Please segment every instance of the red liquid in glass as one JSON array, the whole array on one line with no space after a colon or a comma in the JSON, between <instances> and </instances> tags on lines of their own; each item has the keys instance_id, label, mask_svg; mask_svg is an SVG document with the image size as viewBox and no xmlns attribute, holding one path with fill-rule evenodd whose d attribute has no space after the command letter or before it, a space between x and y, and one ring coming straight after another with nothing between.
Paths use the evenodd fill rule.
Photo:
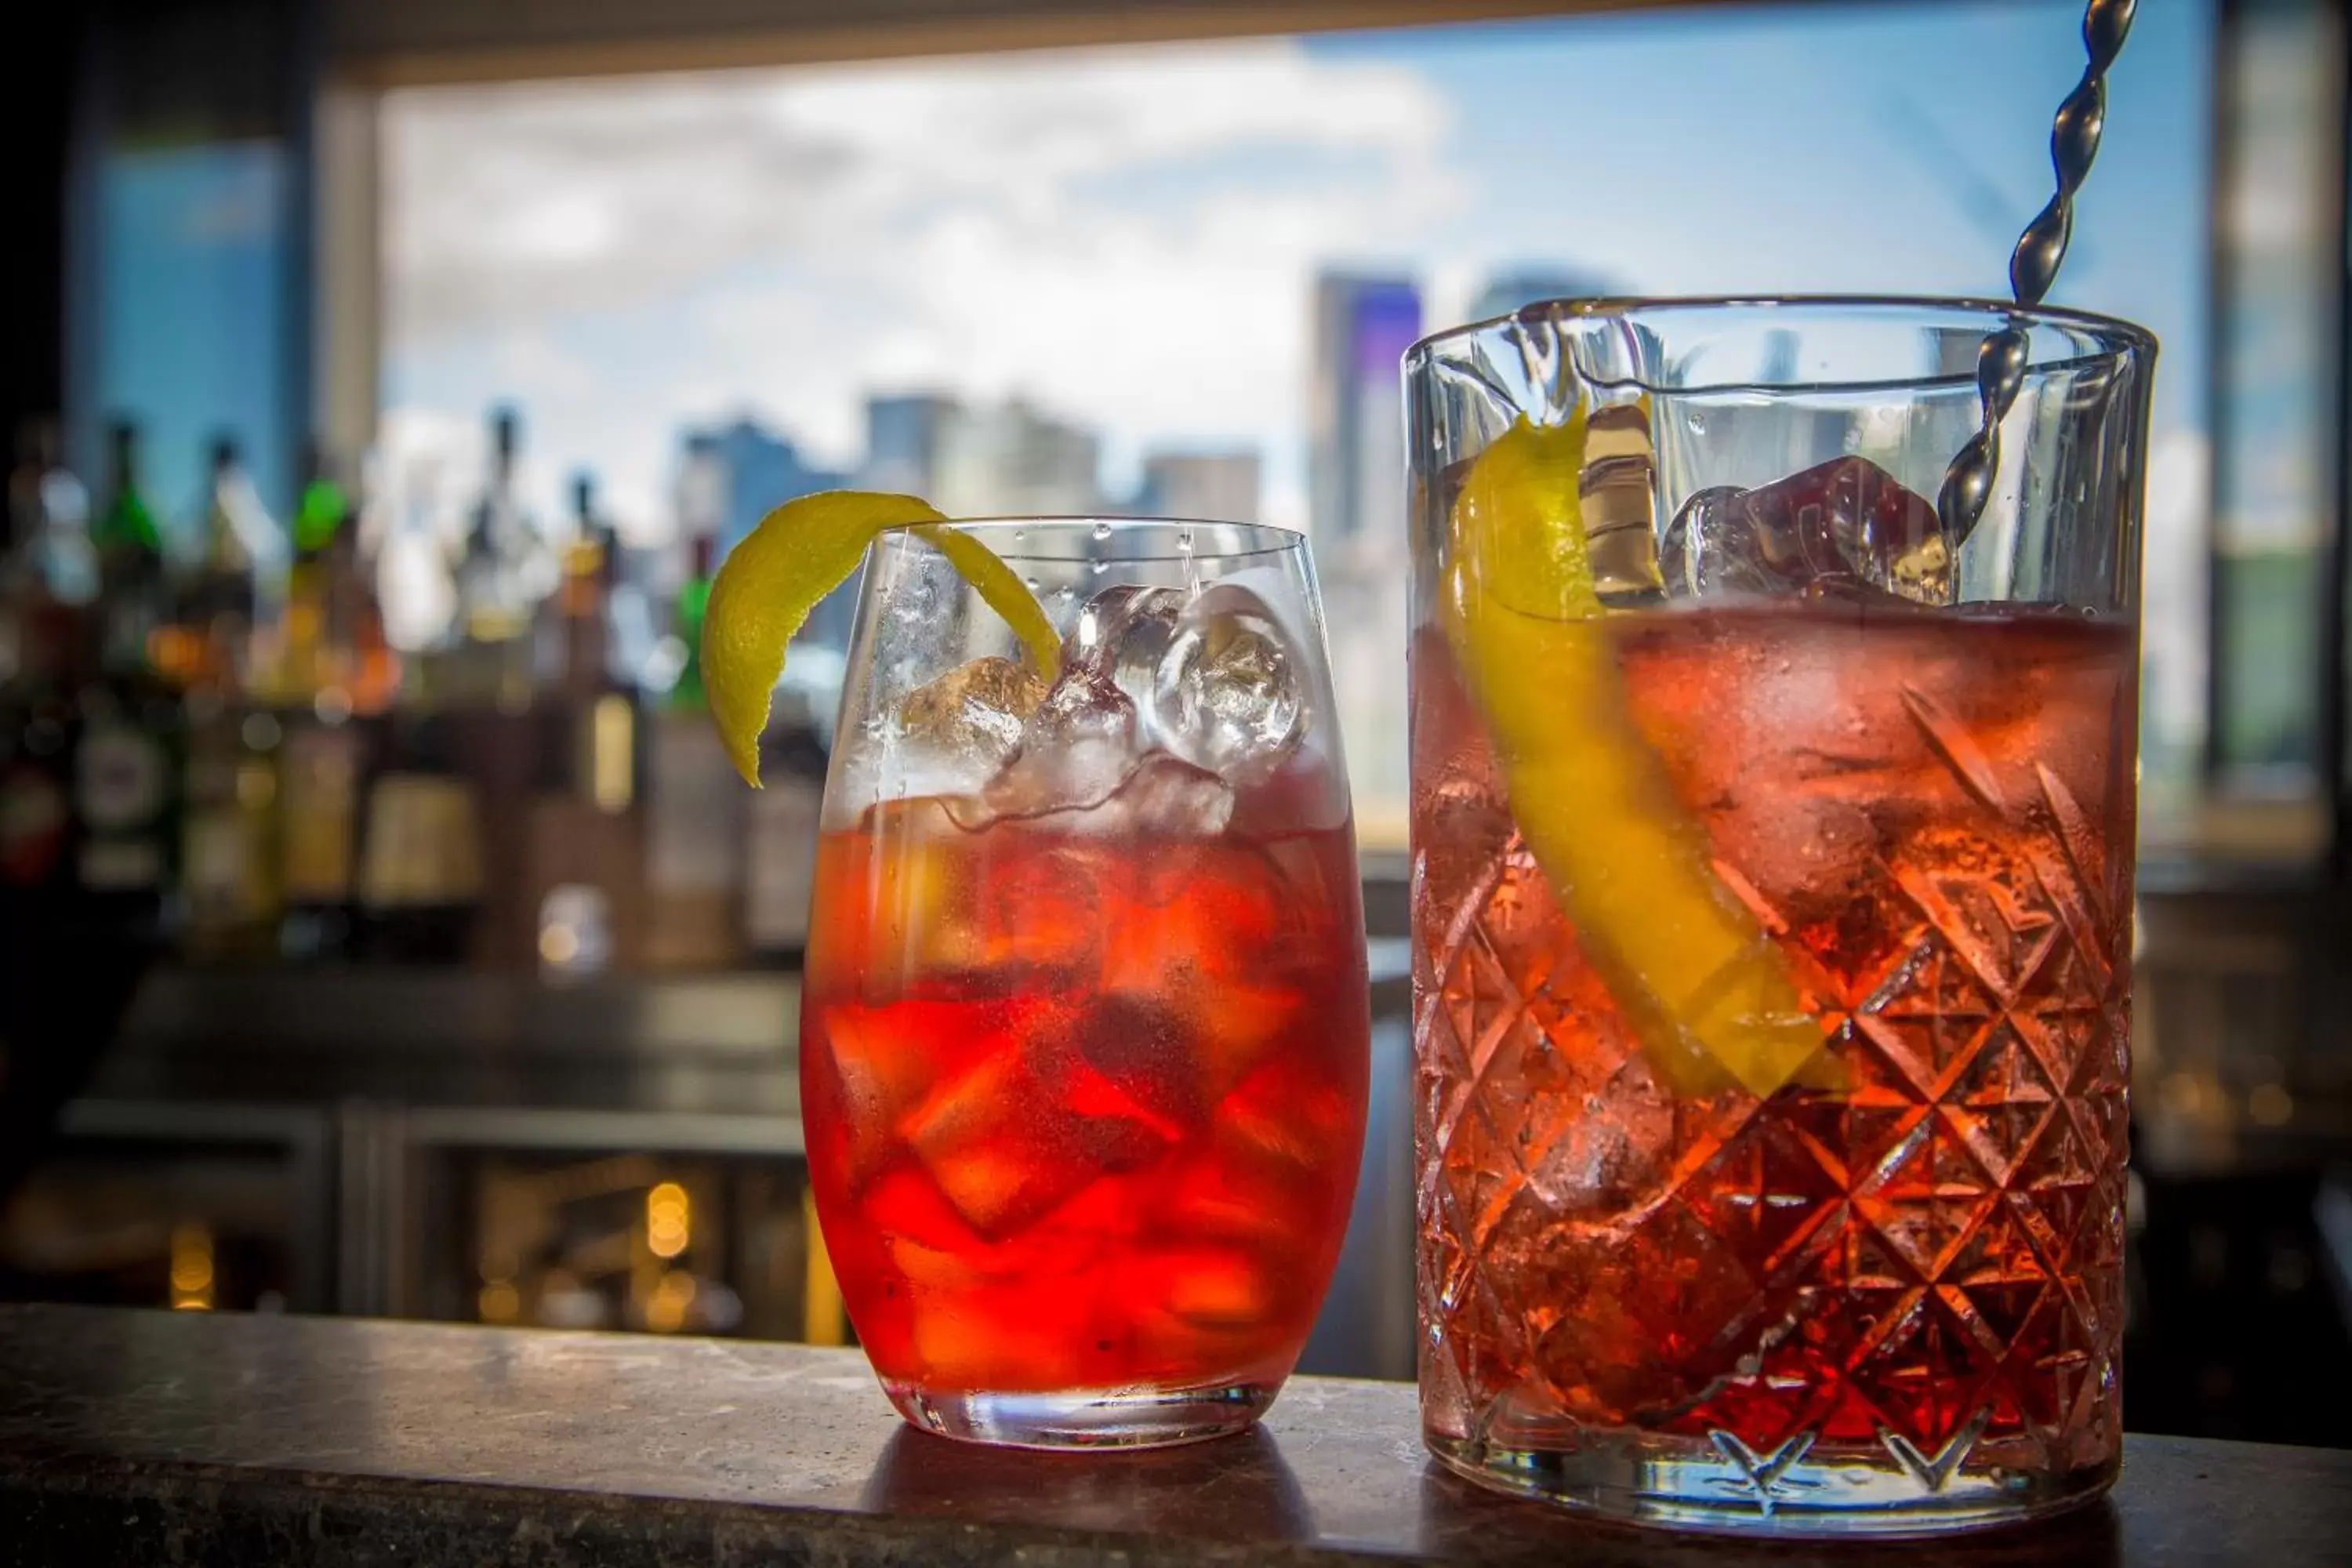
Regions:
<instances>
[{"instance_id":1,"label":"red liquid in glass","mask_svg":"<svg viewBox=\"0 0 2352 1568\"><path fill-rule=\"evenodd\" d=\"M2133 628L2053 612L1923 613L1820 605L1639 611L1612 620L1628 704L1683 815L1703 833L1725 892L1750 907L1828 1040L1812 1068L1763 1100L1727 1083L1712 1093L1678 1093L1659 1074L1518 837L1483 723L1436 635L1416 646L1415 837L1422 1271L1424 1417L1438 1440L1571 1449L1599 1432L1728 1456L1766 1475L1775 1458L1988 1463L2067 1473L2112 1466L2118 1451L2135 740Z\"/></svg>"},{"instance_id":2,"label":"red liquid in glass","mask_svg":"<svg viewBox=\"0 0 2352 1568\"><path fill-rule=\"evenodd\" d=\"M1305 1342L1342 1239L1358 1169L1366 1107L1368 995L1349 829L1184 837L1087 832L1082 818L1007 819L965 832L936 800L888 803L821 841L801 1048L809 1163L828 1249L859 1339L885 1383L928 1391L1041 1392L1278 1384Z\"/></svg>"}]
</instances>

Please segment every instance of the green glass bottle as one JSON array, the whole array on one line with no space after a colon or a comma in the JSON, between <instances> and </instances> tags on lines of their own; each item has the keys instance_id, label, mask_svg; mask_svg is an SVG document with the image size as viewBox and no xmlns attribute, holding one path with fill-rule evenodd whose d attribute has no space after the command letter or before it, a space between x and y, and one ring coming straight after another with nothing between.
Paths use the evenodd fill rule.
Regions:
<instances>
[{"instance_id":1,"label":"green glass bottle","mask_svg":"<svg viewBox=\"0 0 2352 1568\"><path fill-rule=\"evenodd\" d=\"M140 487L137 473L138 428L134 422L125 419L115 422L110 431L110 464L109 498L95 521L94 535L101 552L144 551L160 556L163 543L157 517Z\"/></svg>"},{"instance_id":2,"label":"green glass bottle","mask_svg":"<svg viewBox=\"0 0 2352 1568\"><path fill-rule=\"evenodd\" d=\"M700 670L700 642L714 570L714 542L708 534L696 536L692 544L692 567L677 595L675 616L676 634L685 645L684 663L667 696L670 707L698 712L707 708L707 697Z\"/></svg>"},{"instance_id":3,"label":"green glass bottle","mask_svg":"<svg viewBox=\"0 0 2352 1568\"><path fill-rule=\"evenodd\" d=\"M106 502L91 519L91 536L99 559L103 593L101 663L119 671L149 667L154 634L166 624L168 586L163 535L158 518L141 488L138 474L138 428L131 420L116 421L110 430L110 475Z\"/></svg>"},{"instance_id":4,"label":"green glass bottle","mask_svg":"<svg viewBox=\"0 0 2352 1568\"><path fill-rule=\"evenodd\" d=\"M325 555L336 541L352 510L347 490L337 479L321 447L313 441L305 454L305 482L297 504L291 531L298 558L315 558Z\"/></svg>"}]
</instances>

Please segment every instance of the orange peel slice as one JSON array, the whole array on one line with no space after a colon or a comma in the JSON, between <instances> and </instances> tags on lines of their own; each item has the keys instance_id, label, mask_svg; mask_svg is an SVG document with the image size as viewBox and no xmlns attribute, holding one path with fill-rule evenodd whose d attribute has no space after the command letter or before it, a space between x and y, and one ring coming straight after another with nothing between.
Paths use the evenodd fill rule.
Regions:
<instances>
[{"instance_id":1,"label":"orange peel slice","mask_svg":"<svg viewBox=\"0 0 2352 1568\"><path fill-rule=\"evenodd\" d=\"M1043 608L1022 578L977 539L952 527L944 515L917 497L840 489L797 498L774 509L729 553L712 582L701 637L701 668L710 711L730 759L748 784L760 788L758 742L769 715L772 694L784 669L787 646L818 602L854 574L875 538L896 528L908 530L940 550L969 584L1012 626L1038 673L1049 681L1058 672L1059 639Z\"/></svg>"},{"instance_id":2,"label":"orange peel slice","mask_svg":"<svg viewBox=\"0 0 2352 1568\"><path fill-rule=\"evenodd\" d=\"M1579 496L1588 419L1580 406L1561 426L1538 426L1523 417L1474 459L1452 509L1452 555L1440 586L1440 611L1449 645L1489 726L1519 835L1577 929L1583 949L1633 1022L1659 1073L1683 1094L1713 1093L1729 1078L1760 1099L1797 1078L1825 1042L1757 917L1715 875L1704 830L1678 805L1661 764L1637 727L1620 671L1606 609L1596 590Z\"/></svg>"}]
</instances>

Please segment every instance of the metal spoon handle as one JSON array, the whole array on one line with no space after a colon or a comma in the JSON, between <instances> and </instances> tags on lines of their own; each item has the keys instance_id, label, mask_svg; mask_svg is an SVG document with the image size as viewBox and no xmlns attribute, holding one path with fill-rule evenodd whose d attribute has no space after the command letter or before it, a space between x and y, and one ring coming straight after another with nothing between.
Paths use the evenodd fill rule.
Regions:
<instances>
[{"instance_id":1,"label":"metal spoon handle","mask_svg":"<svg viewBox=\"0 0 2352 1568\"><path fill-rule=\"evenodd\" d=\"M2051 199L2022 232L2010 260L2012 297L2021 307L2039 305L2053 284L2071 237L2074 198L2095 160L2104 125L2106 74L2124 45L2136 12L2137 0L2089 0L2082 27L2087 64L2080 81L2057 110L2053 121L2050 148L2056 186ZM2014 323L1987 336L1979 351L1976 373L1981 412L1980 426L1952 459L1937 498L1938 515L1948 541L1955 549L1975 527L1986 505L2000 460L1999 427L2018 395L2028 362L2029 339L2025 329Z\"/></svg>"}]
</instances>

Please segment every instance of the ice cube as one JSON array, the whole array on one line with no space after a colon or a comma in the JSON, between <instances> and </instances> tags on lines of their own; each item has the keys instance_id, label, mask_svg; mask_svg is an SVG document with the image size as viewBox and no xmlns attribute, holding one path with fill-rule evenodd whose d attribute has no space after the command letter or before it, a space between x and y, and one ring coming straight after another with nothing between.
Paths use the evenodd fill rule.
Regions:
<instances>
[{"instance_id":1,"label":"ice cube","mask_svg":"<svg viewBox=\"0 0 2352 1568\"><path fill-rule=\"evenodd\" d=\"M903 700L898 713L908 741L982 764L983 773L1000 766L1020 743L1025 724L1045 700L1048 685L1029 669L1008 659L991 656L972 659L918 688Z\"/></svg>"},{"instance_id":2,"label":"ice cube","mask_svg":"<svg viewBox=\"0 0 2352 1568\"><path fill-rule=\"evenodd\" d=\"M1654 529L1655 452L1650 432L1650 414L1642 404L1620 404L1596 409L1589 419L1584 466L1579 477L1580 498L1596 592L1609 604L1653 602L1662 588Z\"/></svg>"},{"instance_id":3,"label":"ice cube","mask_svg":"<svg viewBox=\"0 0 2352 1568\"><path fill-rule=\"evenodd\" d=\"M1135 708L1139 743L1230 779L1242 772L1270 773L1296 744L1305 726L1298 658L1275 614L1255 592L1235 583L1219 583L1190 595L1179 589L1134 586L1113 587L1088 602L1065 649L1066 662L1089 681L1109 681Z\"/></svg>"},{"instance_id":4,"label":"ice cube","mask_svg":"<svg viewBox=\"0 0 2352 1568\"><path fill-rule=\"evenodd\" d=\"M1848 455L1759 488L1716 487L1693 494L1670 523L1661 548L1660 565L1669 596L1801 595L1819 597L1894 597L1926 605L1948 605L1952 599L1951 556L1934 506L1865 458Z\"/></svg>"},{"instance_id":5,"label":"ice cube","mask_svg":"<svg viewBox=\"0 0 2352 1568\"><path fill-rule=\"evenodd\" d=\"M1027 1226L1106 1175L1133 1171L1154 1161L1184 1131L1181 1125L1139 1096L1139 1083L1116 1081L1079 1050L1067 1016L1043 1019L1018 1041L995 1048L961 1072L939 1081L897 1129L957 1213L976 1234L997 1242Z\"/></svg>"},{"instance_id":6,"label":"ice cube","mask_svg":"<svg viewBox=\"0 0 2352 1568\"><path fill-rule=\"evenodd\" d=\"M1676 1128L1675 1098L1653 1073L1648 1059L1637 1053L1607 1082L1580 1094L1550 1094L1530 1109L1517 1134L1529 1187L1554 1214L1583 1217L1618 1214L1644 1207L1654 1200L1672 1166Z\"/></svg>"},{"instance_id":7,"label":"ice cube","mask_svg":"<svg viewBox=\"0 0 2352 1568\"><path fill-rule=\"evenodd\" d=\"M1141 703L1152 741L1172 755L1232 781L1264 777L1274 772L1299 742L1307 721L1301 689L1302 663L1274 614L1257 595L1235 583L1209 585L1176 614L1171 634L1153 670L1149 700Z\"/></svg>"},{"instance_id":8,"label":"ice cube","mask_svg":"<svg viewBox=\"0 0 2352 1568\"><path fill-rule=\"evenodd\" d=\"M1115 809L1096 825L1101 831L1128 831L1171 837L1212 837L1223 833L1232 819L1235 800L1234 788L1217 773L1162 753L1152 752L1139 761L1108 803Z\"/></svg>"},{"instance_id":9,"label":"ice cube","mask_svg":"<svg viewBox=\"0 0 2352 1568\"><path fill-rule=\"evenodd\" d=\"M1095 595L1085 605L1063 649L1066 679L1073 668L1117 685L1137 703L1149 702L1154 691L1158 668L1174 637L1188 595L1181 589L1121 584Z\"/></svg>"},{"instance_id":10,"label":"ice cube","mask_svg":"<svg viewBox=\"0 0 2352 1568\"><path fill-rule=\"evenodd\" d=\"M1276 1287L1264 1261L1245 1249L1194 1246L1150 1260L1151 1274L1158 1279L1167 1311L1198 1331L1244 1331L1262 1328L1274 1312Z\"/></svg>"},{"instance_id":11,"label":"ice cube","mask_svg":"<svg viewBox=\"0 0 2352 1568\"><path fill-rule=\"evenodd\" d=\"M958 812L959 822L969 829L982 825L978 818L1024 817L1097 807L1116 795L1133 771L1140 754L1136 710L1126 693L1097 666L1071 658L1066 651L1064 670L1024 724L1017 747L974 802Z\"/></svg>"},{"instance_id":12,"label":"ice cube","mask_svg":"<svg viewBox=\"0 0 2352 1568\"><path fill-rule=\"evenodd\" d=\"M1066 1041L1076 1058L1064 1103L1079 1114L1143 1121L1169 1142L1183 1137L1205 1112L1207 1103L1199 1093L1192 1033L1184 1016L1159 998L1109 993L1086 1005L1070 1026Z\"/></svg>"},{"instance_id":13,"label":"ice cube","mask_svg":"<svg viewBox=\"0 0 2352 1568\"><path fill-rule=\"evenodd\" d=\"M1104 832L1141 831L1214 837L1232 820L1234 783L1258 781L1278 770L1306 731L1299 659L1276 618L1256 595L1236 584L1220 584L1194 595L1177 589L1121 585L1088 600L1064 647L1062 673L1029 715L1010 754L977 800L958 814L966 828L1002 817L1086 811L1088 827Z\"/></svg>"},{"instance_id":14,"label":"ice cube","mask_svg":"<svg viewBox=\"0 0 2352 1568\"><path fill-rule=\"evenodd\" d=\"M1100 853L1075 843L1050 843L1034 847L1024 847L1016 854L990 857L972 901L984 965L1000 975L1018 974L1025 984L1051 990L1084 984L1097 973L1104 932Z\"/></svg>"},{"instance_id":15,"label":"ice cube","mask_svg":"<svg viewBox=\"0 0 2352 1568\"><path fill-rule=\"evenodd\" d=\"M910 1006L920 1014L940 1009L940 1004L909 1003L898 1009L848 1005L824 1007L816 1013L814 1037L822 1045L810 1054L818 1074L830 1068L830 1078L819 1079L837 1100L830 1110L840 1131L846 1178L853 1188L861 1187L896 1152L894 1129L898 1120L923 1100L934 1072L933 1061L919 1037L908 1038L903 1021L897 1031L888 1026ZM927 1018L922 1021L937 1026L942 1020Z\"/></svg>"}]
</instances>

